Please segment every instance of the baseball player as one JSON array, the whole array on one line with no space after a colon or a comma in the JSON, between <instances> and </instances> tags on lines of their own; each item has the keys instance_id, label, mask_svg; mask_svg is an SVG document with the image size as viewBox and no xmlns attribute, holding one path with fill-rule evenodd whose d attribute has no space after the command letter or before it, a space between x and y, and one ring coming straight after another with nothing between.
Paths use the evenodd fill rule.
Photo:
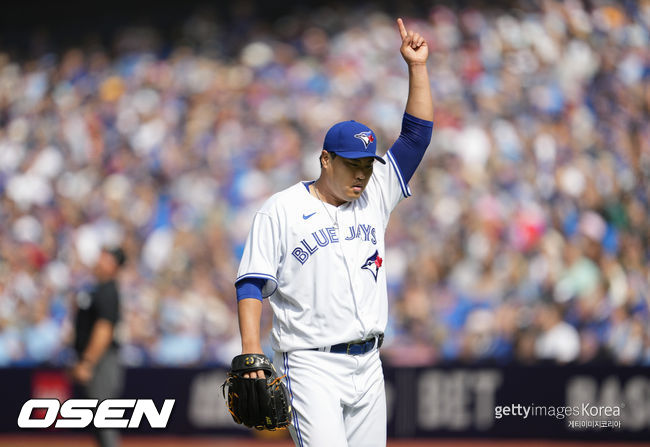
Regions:
<instances>
[{"instance_id":1,"label":"baseball player","mask_svg":"<svg viewBox=\"0 0 650 447\"><path fill-rule=\"evenodd\" d=\"M320 157L321 171L318 180L299 183L272 196L255 215L242 257L236 282L242 354L261 353L260 322L263 298L269 298L274 317L271 337L275 368L284 376L291 396L293 419L290 429L293 440L300 447L382 446L386 444L386 407L382 367L378 351L387 322L387 295L384 236L390 213L400 201L410 195L408 183L428 147L432 133L433 105L426 65L429 50L423 36L406 29L402 20L396 19L402 42L400 51L408 66L409 92L400 135L384 157L377 155L375 133L363 124L353 121L338 122L327 131ZM249 377L263 377L263 371L254 371Z\"/></svg>"}]
</instances>

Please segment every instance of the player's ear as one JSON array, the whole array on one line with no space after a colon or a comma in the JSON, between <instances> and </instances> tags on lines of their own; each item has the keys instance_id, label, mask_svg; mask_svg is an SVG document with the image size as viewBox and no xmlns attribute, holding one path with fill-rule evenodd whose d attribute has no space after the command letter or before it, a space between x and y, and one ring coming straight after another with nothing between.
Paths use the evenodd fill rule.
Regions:
<instances>
[{"instance_id":1,"label":"player's ear","mask_svg":"<svg viewBox=\"0 0 650 447\"><path fill-rule=\"evenodd\" d=\"M328 152L329 151L323 149L321 152L319 159L320 161L321 168L328 166L332 159L332 154Z\"/></svg>"}]
</instances>

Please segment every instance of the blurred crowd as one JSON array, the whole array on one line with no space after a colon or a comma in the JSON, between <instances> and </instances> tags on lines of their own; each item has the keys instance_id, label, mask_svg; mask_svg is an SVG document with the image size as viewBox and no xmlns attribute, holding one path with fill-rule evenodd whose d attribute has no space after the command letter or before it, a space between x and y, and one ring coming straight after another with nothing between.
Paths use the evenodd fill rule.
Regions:
<instances>
[{"instance_id":1,"label":"blurred crowd","mask_svg":"<svg viewBox=\"0 0 650 447\"><path fill-rule=\"evenodd\" d=\"M221 19L217 11L197 13L186 20L174 42L164 42L154 28L132 27L116 35L109 49L94 43L17 60L0 51L0 365L65 364L71 360L71 332L76 296L92 281L90 270L102 246L124 246L129 260L121 274L122 324L119 332L125 361L131 366L228 364L240 348L233 281L253 214L269 195L292 184L319 176L318 154L327 128L334 122L352 118L373 127L384 152L399 134L408 85L394 18L376 9L322 7L266 22L245 11L231 21ZM414 196L400 204L388 227L386 260L391 314L383 356L394 365L427 365L445 362L650 364L650 182L650 2L589 2L551 0L513 10L434 7L425 13L404 20L426 37L431 52L429 66L436 109L433 139L421 167L410 183ZM265 307L264 328L271 324L269 307Z\"/></svg>"}]
</instances>

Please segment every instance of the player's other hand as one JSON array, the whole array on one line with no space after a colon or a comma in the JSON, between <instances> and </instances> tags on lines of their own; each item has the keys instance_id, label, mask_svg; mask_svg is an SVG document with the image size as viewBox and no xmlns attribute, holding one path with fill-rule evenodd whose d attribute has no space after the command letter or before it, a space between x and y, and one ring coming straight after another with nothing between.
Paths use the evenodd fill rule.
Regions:
<instances>
[{"instance_id":1,"label":"player's other hand","mask_svg":"<svg viewBox=\"0 0 650 447\"><path fill-rule=\"evenodd\" d=\"M250 371L252 372L242 374L243 377L248 378L265 378L265 372L262 370L258 370L256 371ZM244 349L242 350L242 354L264 354L264 353L260 346L259 348L253 349Z\"/></svg>"},{"instance_id":2,"label":"player's other hand","mask_svg":"<svg viewBox=\"0 0 650 447\"><path fill-rule=\"evenodd\" d=\"M248 378L265 378L265 374L263 370L256 370L258 371L253 371L249 373L245 373L244 372L243 377Z\"/></svg>"},{"instance_id":3,"label":"player's other hand","mask_svg":"<svg viewBox=\"0 0 650 447\"><path fill-rule=\"evenodd\" d=\"M398 17L397 23L402 42L400 51L407 64L425 64L428 58L428 48L426 40L418 33L417 33L412 30L407 30L402 19Z\"/></svg>"}]
</instances>

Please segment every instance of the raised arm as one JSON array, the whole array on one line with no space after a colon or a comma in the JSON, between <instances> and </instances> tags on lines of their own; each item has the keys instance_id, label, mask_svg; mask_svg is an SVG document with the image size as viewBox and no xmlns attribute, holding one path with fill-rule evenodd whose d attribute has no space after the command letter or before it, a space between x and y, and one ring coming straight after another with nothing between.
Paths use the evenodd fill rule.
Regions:
<instances>
[{"instance_id":1,"label":"raised arm","mask_svg":"<svg viewBox=\"0 0 650 447\"><path fill-rule=\"evenodd\" d=\"M400 51L404 59L408 66L409 80L409 89L406 109L406 113L418 118L428 121L433 121L433 105L428 74L426 64L428 57L428 48L427 43L421 35L411 30L407 30L402 19L398 17L397 22L402 42Z\"/></svg>"},{"instance_id":2,"label":"raised arm","mask_svg":"<svg viewBox=\"0 0 650 447\"><path fill-rule=\"evenodd\" d=\"M421 35L412 31L407 31L401 18L397 18L397 23L402 42L400 50L402 55L408 66L409 80L409 86L408 97L400 135L386 154L387 158L395 169L403 196L407 198L410 194L408 183L419 165L431 141L433 122L433 103L426 64L428 57L428 50L427 43Z\"/></svg>"}]
</instances>

